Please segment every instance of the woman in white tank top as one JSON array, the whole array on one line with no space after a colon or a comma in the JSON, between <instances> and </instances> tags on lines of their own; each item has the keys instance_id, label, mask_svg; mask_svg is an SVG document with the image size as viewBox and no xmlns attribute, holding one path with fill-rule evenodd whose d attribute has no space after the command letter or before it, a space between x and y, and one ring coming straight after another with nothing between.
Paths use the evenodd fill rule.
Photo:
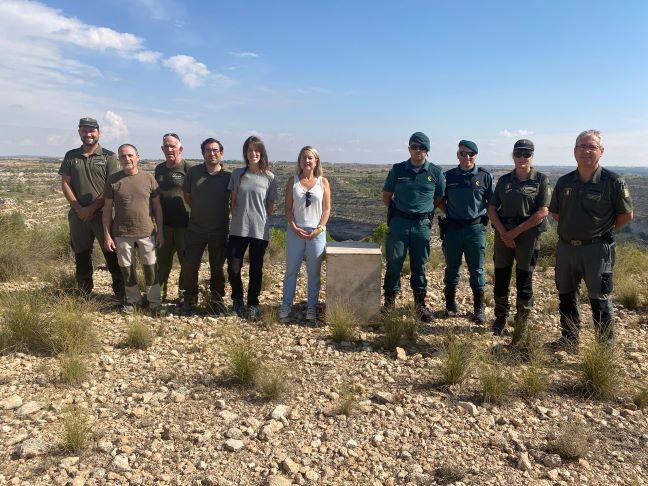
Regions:
<instances>
[{"instance_id":1,"label":"woman in white tank top","mask_svg":"<svg viewBox=\"0 0 648 486\"><path fill-rule=\"evenodd\" d=\"M288 321L295 294L297 278L302 262L305 257L308 280L306 320L316 320L316 306L318 301L320 286L321 265L326 244L326 227L330 214L330 187L327 179L322 176L322 169L319 155L315 148L306 145L299 153L297 164L297 174L287 181L285 196L285 213L287 221L286 244L286 269L283 285L283 299L278 318L283 322Z\"/></svg>"}]
</instances>

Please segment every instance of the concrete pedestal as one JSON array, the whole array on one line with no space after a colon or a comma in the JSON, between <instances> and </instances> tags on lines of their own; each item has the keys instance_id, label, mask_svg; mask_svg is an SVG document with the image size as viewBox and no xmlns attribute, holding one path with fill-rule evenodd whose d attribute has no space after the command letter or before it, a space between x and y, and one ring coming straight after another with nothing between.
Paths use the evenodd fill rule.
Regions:
<instances>
[{"instance_id":1,"label":"concrete pedestal","mask_svg":"<svg viewBox=\"0 0 648 486\"><path fill-rule=\"evenodd\" d=\"M327 305L333 305L337 301L349 303L360 320L361 324L366 324L378 316L380 310L381 288L381 268L382 258L379 244L360 242L341 242L339 243L329 243L326 250L327 266L327 274L326 297Z\"/></svg>"}]
</instances>

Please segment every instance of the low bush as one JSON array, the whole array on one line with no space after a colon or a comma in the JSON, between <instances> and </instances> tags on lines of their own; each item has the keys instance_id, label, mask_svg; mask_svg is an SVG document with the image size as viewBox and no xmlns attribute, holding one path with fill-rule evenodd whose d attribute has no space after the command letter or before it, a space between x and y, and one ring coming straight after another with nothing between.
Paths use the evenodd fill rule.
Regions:
<instances>
[{"instance_id":1,"label":"low bush","mask_svg":"<svg viewBox=\"0 0 648 486\"><path fill-rule=\"evenodd\" d=\"M503 365L497 361L492 361L484 366L480 375L480 379L482 390L482 394L484 402L489 403L501 403L509 396L511 389L511 385L510 376L507 376Z\"/></svg>"},{"instance_id":2,"label":"low bush","mask_svg":"<svg viewBox=\"0 0 648 486\"><path fill-rule=\"evenodd\" d=\"M255 385L260 394L265 398L271 400L276 400L282 397L286 392L288 385L288 375L285 369L277 367L261 366L255 376Z\"/></svg>"},{"instance_id":3,"label":"low bush","mask_svg":"<svg viewBox=\"0 0 648 486\"><path fill-rule=\"evenodd\" d=\"M266 249L265 258L272 262L279 262L285 260L286 239L286 235L285 231L275 228L270 228L270 237L268 245Z\"/></svg>"},{"instance_id":4,"label":"low bush","mask_svg":"<svg viewBox=\"0 0 648 486\"><path fill-rule=\"evenodd\" d=\"M573 460L584 457L589 453L591 436L588 430L583 424L571 422L565 424L560 434L555 440L552 445L552 449L564 459Z\"/></svg>"},{"instance_id":5,"label":"low bush","mask_svg":"<svg viewBox=\"0 0 648 486\"><path fill-rule=\"evenodd\" d=\"M87 374L87 367L81 355L77 352L71 351L73 352L68 352L62 355L60 359L60 375L62 380L66 383L73 384L80 384Z\"/></svg>"},{"instance_id":6,"label":"low bush","mask_svg":"<svg viewBox=\"0 0 648 486\"><path fill-rule=\"evenodd\" d=\"M70 453L77 455L84 450L87 445L90 433L89 419L86 411L79 407L70 407L65 412L63 418L63 428L61 437L63 448Z\"/></svg>"},{"instance_id":7,"label":"low bush","mask_svg":"<svg viewBox=\"0 0 648 486\"><path fill-rule=\"evenodd\" d=\"M580 366L581 375L584 387L588 392L601 397L610 397L619 387L622 380L622 375L615 346L606 342L594 341L584 349Z\"/></svg>"},{"instance_id":8,"label":"low bush","mask_svg":"<svg viewBox=\"0 0 648 486\"><path fill-rule=\"evenodd\" d=\"M442 380L445 385L454 385L462 382L467 376L473 361L473 350L471 345L467 342L462 342L455 334L451 333L446 337L443 350L441 369Z\"/></svg>"},{"instance_id":9,"label":"low bush","mask_svg":"<svg viewBox=\"0 0 648 486\"><path fill-rule=\"evenodd\" d=\"M398 309L394 309L388 312L383 315L383 324L384 328L383 345L385 349L393 351L397 347L401 345L406 340L413 342L417 340L419 323L414 306L408 307L402 310Z\"/></svg>"},{"instance_id":10,"label":"low bush","mask_svg":"<svg viewBox=\"0 0 648 486\"><path fill-rule=\"evenodd\" d=\"M226 351L229 360L228 367L229 375L236 381L244 385L251 385L254 383L261 366L260 360L256 357L256 353L254 348L250 342L245 340L239 340L228 347Z\"/></svg>"},{"instance_id":11,"label":"low bush","mask_svg":"<svg viewBox=\"0 0 648 486\"><path fill-rule=\"evenodd\" d=\"M641 409L645 408L648 404L648 388L644 388L635 393L633 397L633 403L640 409Z\"/></svg>"},{"instance_id":12,"label":"low bush","mask_svg":"<svg viewBox=\"0 0 648 486\"><path fill-rule=\"evenodd\" d=\"M125 343L129 347L136 349L143 350L149 348L153 342L153 334L151 328L145 323L144 323L140 315L136 315L131 317L126 333Z\"/></svg>"},{"instance_id":13,"label":"low bush","mask_svg":"<svg viewBox=\"0 0 648 486\"><path fill-rule=\"evenodd\" d=\"M332 339L337 342L347 341L351 341L355 339L359 325L359 320L349 302L342 300L338 300L327 305L325 321L331 334Z\"/></svg>"},{"instance_id":14,"label":"low bush","mask_svg":"<svg viewBox=\"0 0 648 486\"><path fill-rule=\"evenodd\" d=\"M348 381L343 381L340 386L339 391L339 399L337 407L337 412L342 415L349 416L353 413L358 401L358 389L354 384Z\"/></svg>"},{"instance_id":15,"label":"low bush","mask_svg":"<svg viewBox=\"0 0 648 486\"><path fill-rule=\"evenodd\" d=\"M544 393L548 388L548 377L542 365L537 363L531 363L524 371L522 376L521 389L523 395L529 397L536 397Z\"/></svg>"}]
</instances>

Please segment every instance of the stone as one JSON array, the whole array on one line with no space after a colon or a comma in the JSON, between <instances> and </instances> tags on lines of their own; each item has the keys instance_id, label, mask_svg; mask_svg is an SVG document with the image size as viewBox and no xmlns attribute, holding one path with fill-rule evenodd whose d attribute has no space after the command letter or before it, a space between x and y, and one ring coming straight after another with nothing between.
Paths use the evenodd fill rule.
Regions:
<instances>
[{"instance_id":1,"label":"stone","mask_svg":"<svg viewBox=\"0 0 648 486\"><path fill-rule=\"evenodd\" d=\"M23 403L22 398L18 395L12 395L0 401L0 407L4 410L12 410L20 407Z\"/></svg>"},{"instance_id":2,"label":"stone","mask_svg":"<svg viewBox=\"0 0 648 486\"><path fill-rule=\"evenodd\" d=\"M219 416L227 423L231 422L237 418L237 414L234 413L227 410L223 410L217 415Z\"/></svg>"},{"instance_id":3,"label":"stone","mask_svg":"<svg viewBox=\"0 0 648 486\"><path fill-rule=\"evenodd\" d=\"M281 420L281 419L286 417L290 412L290 407L283 405L279 404L281 405L277 405L272 411L271 414L271 418L275 420Z\"/></svg>"},{"instance_id":4,"label":"stone","mask_svg":"<svg viewBox=\"0 0 648 486\"><path fill-rule=\"evenodd\" d=\"M296 475L299 471L300 468L298 464L288 457L287 457L283 460L282 465L282 467L285 472L292 475Z\"/></svg>"},{"instance_id":5,"label":"stone","mask_svg":"<svg viewBox=\"0 0 648 486\"><path fill-rule=\"evenodd\" d=\"M283 423L279 421L274 420L270 420L267 424L263 426L259 434L261 439L267 440L274 435L284 427Z\"/></svg>"},{"instance_id":6,"label":"stone","mask_svg":"<svg viewBox=\"0 0 648 486\"><path fill-rule=\"evenodd\" d=\"M62 469L68 470L75 469L75 466L77 466L79 462L79 457L75 456L69 456L71 457L67 457L63 458L59 464L59 468L64 468Z\"/></svg>"},{"instance_id":7,"label":"stone","mask_svg":"<svg viewBox=\"0 0 648 486\"><path fill-rule=\"evenodd\" d=\"M407 355L406 351L402 348L400 347L396 347L395 354L397 360L402 361L406 361L407 359Z\"/></svg>"},{"instance_id":8,"label":"stone","mask_svg":"<svg viewBox=\"0 0 648 486\"><path fill-rule=\"evenodd\" d=\"M32 414L42 409L46 406L43 402L33 401L28 401L18 408L16 414L19 416L24 417Z\"/></svg>"},{"instance_id":9,"label":"stone","mask_svg":"<svg viewBox=\"0 0 648 486\"><path fill-rule=\"evenodd\" d=\"M24 441L20 445L16 451L16 455L21 458L27 459L43 455L48 452L48 447L43 440L36 438L32 438Z\"/></svg>"},{"instance_id":10,"label":"stone","mask_svg":"<svg viewBox=\"0 0 648 486\"><path fill-rule=\"evenodd\" d=\"M234 427L230 427L225 433L226 437L233 439L239 439L243 436L243 432L238 428Z\"/></svg>"},{"instance_id":11,"label":"stone","mask_svg":"<svg viewBox=\"0 0 648 486\"><path fill-rule=\"evenodd\" d=\"M532 465L530 461L529 456L527 452L521 452L518 456L518 460L517 465L518 469L525 471L532 471Z\"/></svg>"},{"instance_id":12,"label":"stone","mask_svg":"<svg viewBox=\"0 0 648 486\"><path fill-rule=\"evenodd\" d=\"M394 396L393 394L389 392L379 391L375 393L373 397L376 402L381 404L385 404L392 403L395 401Z\"/></svg>"},{"instance_id":13,"label":"stone","mask_svg":"<svg viewBox=\"0 0 648 486\"><path fill-rule=\"evenodd\" d=\"M16 434L10 437L5 440L5 445L8 446L12 446L17 444L21 442L26 439L29 435L26 429L20 429Z\"/></svg>"},{"instance_id":14,"label":"stone","mask_svg":"<svg viewBox=\"0 0 648 486\"><path fill-rule=\"evenodd\" d=\"M343 302L348 303L362 323L369 323L379 314L381 293L381 274L382 256L379 244L350 241L350 242L328 243L326 250L327 272L326 294L328 306L332 306L336 302Z\"/></svg>"},{"instance_id":15,"label":"stone","mask_svg":"<svg viewBox=\"0 0 648 486\"><path fill-rule=\"evenodd\" d=\"M244 443L240 440L236 439L228 439L225 443L225 449L231 452L235 452L245 447Z\"/></svg>"},{"instance_id":16,"label":"stone","mask_svg":"<svg viewBox=\"0 0 648 486\"><path fill-rule=\"evenodd\" d=\"M113 448L113 443L106 439L100 439L97 444L97 448L100 452L109 453L111 452Z\"/></svg>"},{"instance_id":17,"label":"stone","mask_svg":"<svg viewBox=\"0 0 648 486\"><path fill-rule=\"evenodd\" d=\"M271 475L266 478L265 485L268 486L289 486L293 484L291 480L288 479L281 475Z\"/></svg>"},{"instance_id":18,"label":"stone","mask_svg":"<svg viewBox=\"0 0 648 486\"><path fill-rule=\"evenodd\" d=\"M474 404L470 402L462 401L461 401L457 403L458 406L472 416L476 416L478 413L478 407Z\"/></svg>"},{"instance_id":19,"label":"stone","mask_svg":"<svg viewBox=\"0 0 648 486\"><path fill-rule=\"evenodd\" d=\"M544 457L543 462L544 465L549 468L555 468L561 465L562 464L562 460L559 454L549 454Z\"/></svg>"},{"instance_id":20,"label":"stone","mask_svg":"<svg viewBox=\"0 0 648 486\"><path fill-rule=\"evenodd\" d=\"M552 469L546 472L547 476L547 477L553 481L557 481L559 478L559 470L557 469Z\"/></svg>"},{"instance_id":21,"label":"stone","mask_svg":"<svg viewBox=\"0 0 648 486\"><path fill-rule=\"evenodd\" d=\"M117 472L126 472L131 471L131 468L129 462L128 456L124 454L117 454L114 458L111 464L112 469Z\"/></svg>"}]
</instances>

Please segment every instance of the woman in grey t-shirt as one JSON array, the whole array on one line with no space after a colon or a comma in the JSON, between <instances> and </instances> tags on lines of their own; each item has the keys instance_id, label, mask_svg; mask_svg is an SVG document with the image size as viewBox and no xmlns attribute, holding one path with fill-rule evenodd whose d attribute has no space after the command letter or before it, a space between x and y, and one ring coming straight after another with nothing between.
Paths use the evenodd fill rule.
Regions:
<instances>
[{"instance_id":1,"label":"woman in grey t-shirt","mask_svg":"<svg viewBox=\"0 0 648 486\"><path fill-rule=\"evenodd\" d=\"M260 138L251 135L244 143L243 154L246 166L233 171L228 188L231 192L231 211L232 215L227 249L228 277L231 288L234 311L239 315L243 316L243 290L241 271L245 251L249 246L249 277L247 303L249 319L256 319L260 318L259 301L263 271L263 263L265 252L269 239L269 217L272 213L277 196L277 189L275 177L268 169L269 164L266 149Z\"/></svg>"}]
</instances>

